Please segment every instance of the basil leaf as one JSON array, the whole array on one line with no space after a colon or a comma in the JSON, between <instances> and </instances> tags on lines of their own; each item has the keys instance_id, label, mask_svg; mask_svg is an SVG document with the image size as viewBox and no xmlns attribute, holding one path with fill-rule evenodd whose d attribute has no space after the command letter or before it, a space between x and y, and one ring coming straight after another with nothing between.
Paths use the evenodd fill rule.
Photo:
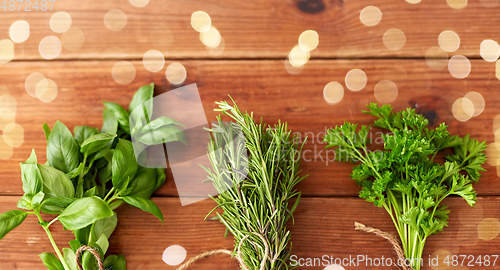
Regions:
<instances>
[{"instance_id":1,"label":"basil leaf","mask_svg":"<svg viewBox=\"0 0 500 270\"><path fill-rule=\"evenodd\" d=\"M84 270L93 270L98 269L98 264L96 259L94 255L88 251L84 251L82 255L82 265ZM91 247L99 253L102 259L104 255L102 248L98 244L94 242L90 242L89 245Z\"/></svg>"},{"instance_id":2,"label":"basil leaf","mask_svg":"<svg viewBox=\"0 0 500 270\"><path fill-rule=\"evenodd\" d=\"M180 141L187 145L184 132L181 129L174 125L168 125L152 131L149 131L140 136L139 141L147 145L155 145L175 141Z\"/></svg>"},{"instance_id":3,"label":"basil leaf","mask_svg":"<svg viewBox=\"0 0 500 270\"><path fill-rule=\"evenodd\" d=\"M112 164L111 162L107 162L109 163L104 167L98 170L100 171L98 171L99 181L100 181L102 185L104 185L111 179L112 175Z\"/></svg>"},{"instance_id":4,"label":"basil leaf","mask_svg":"<svg viewBox=\"0 0 500 270\"><path fill-rule=\"evenodd\" d=\"M162 225L164 221L162 213L158 206L152 201L150 200L138 197L131 197L127 196L122 198L126 203L132 206L139 208L144 211L152 214L156 216L162 223Z\"/></svg>"},{"instance_id":5,"label":"basil leaf","mask_svg":"<svg viewBox=\"0 0 500 270\"><path fill-rule=\"evenodd\" d=\"M44 264L48 269L49 270L65 270L63 266L57 257L51 253L47 252L46 252L38 255Z\"/></svg>"},{"instance_id":6,"label":"basil leaf","mask_svg":"<svg viewBox=\"0 0 500 270\"><path fill-rule=\"evenodd\" d=\"M166 176L165 169L163 168L157 168L157 178L155 190L156 190L162 186L165 182L166 180Z\"/></svg>"},{"instance_id":7,"label":"basil leaf","mask_svg":"<svg viewBox=\"0 0 500 270\"><path fill-rule=\"evenodd\" d=\"M68 176L64 173L50 166L44 165L39 164L38 167L42 176L43 183L44 187L44 192L47 196L52 197L63 197L72 198L75 194L75 190L72 182Z\"/></svg>"},{"instance_id":8,"label":"basil leaf","mask_svg":"<svg viewBox=\"0 0 500 270\"><path fill-rule=\"evenodd\" d=\"M46 138L47 142L48 140L51 132L50 128L47 123L44 123L43 126L42 125Z\"/></svg>"},{"instance_id":9,"label":"basil leaf","mask_svg":"<svg viewBox=\"0 0 500 270\"><path fill-rule=\"evenodd\" d=\"M47 214L57 215L62 213L69 205L75 201L76 200L72 198L60 197L53 197L46 199L43 203L41 207L42 212L43 212Z\"/></svg>"},{"instance_id":10,"label":"basil leaf","mask_svg":"<svg viewBox=\"0 0 500 270\"><path fill-rule=\"evenodd\" d=\"M39 206L43 200L45 196L44 192L40 192L33 196L30 194L26 194L22 196L17 205L18 207L23 209L32 210Z\"/></svg>"},{"instance_id":11,"label":"basil leaf","mask_svg":"<svg viewBox=\"0 0 500 270\"><path fill-rule=\"evenodd\" d=\"M118 123L118 121L114 114L110 109L104 108L103 111L103 125L101 129L101 133L115 134L117 133Z\"/></svg>"},{"instance_id":12,"label":"basil leaf","mask_svg":"<svg viewBox=\"0 0 500 270\"><path fill-rule=\"evenodd\" d=\"M165 116L161 116L152 121L148 124L143 127L141 131L144 132L150 132L165 126L174 125L179 125L184 127L184 125L173 119Z\"/></svg>"},{"instance_id":13,"label":"basil leaf","mask_svg":"<svg viewBox=\"0 0 500 270\"><path fill-rule=\"evenodd\" d=\"M78 248L82 245L88 245L90 241L89 242L90 235L91 225L86 226L86 227L76 230L73 231L75 238L80 243L76 249L74 247L76 246L76 242L72 244L70 240L70 245L75 252L76 252Z\"/></svg>"},{"instance_id":14,"label":"basil leaf","mask_svg":"<svg viewBox=\"0 0 500 270\"><path fill-rule=\"evenodd\" d=\"M130 114L129 122L131 131L130 134L135 138L141 133L139 133L146 124L150 122L150 119L153 113L153 99L151 99L144 102L135 108Z\"/></svg>"},{"instance_id":15,"label":"basil leaf","mask_svg":"<svg viewBox=\"0 0 500 270\"><path fill-rule=\"evenodd\" d=\"M71 171L79 165L80 161L79 149L78 145L76 141L67 127L61 122L57 121L52 130L49 136L47 144L47 160L51 166L65 173L67 173Z\"/></svg>"},{"instance_id":16,"label":"basil leaf","mask_svg":"<svg viewBox=\"0 0 500 270\"><path fill-rule=\"evenodd\" d=\"M82 244L79 240L74 239L76 240L73 240L69 241L69 246L70 244L71 249L75 254L76 252L79 248L80 246L81 248ZM75 232L75 238L77 234ZM79 231L81 231L80 229Z\"/></svg>"},{"instance_id":17,"label":"basil leaf","mask_svg":"<svg viewBox=\"0 0 500 270\"><path fill-rule=\"evenodd\" d=\"M81 146L81 152L85 154L90 155L95 153L101 150L107 146L109 142L110 142L117 136L105 133L100 133L95 135L94 135L84 141ZM99 157L95 157L94 159L97 159L102 157L106 153L101 153L103 154ZM110 144L108 148L108 151L111 146Z\"/></svg>"},{"instance_id":18,"label":"basil leaf","mask_svg":"<svg viewBox=\"0 0 500 270\"><path fill-rule=\"evenodd\" d=\"M85 165L82 161L78 167L67 173L68 177L73 178L77 177L78 176L84 171Z\"/></svg>"},{"instance_id":19,"label":"basil leaf","mask_svg":"<svg viewBox=\"0 0 500 270\"><path fill-rule=\"evenodd\" d=\"M131 113L137 107L141 105L147 101L153 98L154 90L154 83L149 84L151 85L147 85L140 87L134 95L129 105L129 112Z\"/></svg>"},{"instance_id":20,"label":"basil leaf","mask_svg":"<svg viewBox=\"0 0 500 270\"><path fill-rule=\"evenodd\" d=\"M103 265L105 269L120 270L127 270L126 266L126 262L124 256L122 255L117 256L115 255L110 255L104 260Z\"/></svg>"},{"instance_id":21,"label":"basil leaf","mask_svg":"<svg viewBox=\"0 0 500 270\"><path fill-rule=\"evenodd\" d=\"M9 232L18 226L24 221L28 214L27 212L20 210L13 210L0 214L0 239L1 239Z\"/></svg>"},{"instance_id":22,"label":"basil leaf","mask_svg":"<svg viewBox=\"0 0 500 270\"><path fill-rule=\"evenodd\" d=\"M87 197L76 200L71 204L58 216L58 220L63 224L66 229L73 230L77 230L85 227L95 222L100 219L109 217L113 215L113 211L112 211L107 203L100 198L95 196L93 197Z\"/></svg>"},{"instance_id":23,"label":"basil leaf","mask_svg":"<svg viewBox=\"0 0 500 270\"><path fill-rule=\"evenodd\" d=\"M72 249L68 248L63 248L63 256L67 264L70 268L69 270L78 270L76 262L76 255L74 251Z\"/></svg>"},{"instance_id":24,"label":"basil leaf","mask_svg":"<svg viewBox=\"0 0 500 270\"><path fill-rule=\"evenodd\" d=\"M101 248L103 254L107 254L106 253L109 247L109 242L107 236L103 234L101 234L101 235L97 241L96 242Z\"/></svg>"},{"instance_id":25,"label":"basil leaf","mask_svg":"<svg viewBox=\"0 0 500 270\"><path fill-rule=\"evenodd\" d=\"M95 186L90 189L86 191L85 192L83 195L83 197L91 197L96 195L96 186Z\"/></svg>"},{"instance_id":26,"label":"basil leaf","mask_svg":"<svg viewBox=\"0 0 500 270\"><path fill-rule=\"evenodd\" d=\"M130 184L130 191L128 195L135 197L140 197L148 200L156 189L157 172L156 168L151 168L139 167L139 168L134 178Z\"/></svg>"},{"instance_id":27,"label":"basil leaf","mask_svg":"<svg viewBox=\"0 0 500 270\"><path fill-rule=\"evenodd\" d=\"M108 239L114 231L117 225L117 216L114 212L113 216L96 221L91 227L90 234L90 241L96 241L101 235L105 235Z\"/></svg>"},{"instance_id":28,"label":"basil leaf","mask_svg":"<svg viewBox=\"0 0 500 270\"><path fill-rule=\"evenodd\" d=\"M117 189L123 188L124 181L128 179L133 179L138 169L138 166L131 141L120 139L117 145L113 154L112 161L112 178L113 186Z\"/></svg>"},{"instance_id":29,"label":"basil leaf","mask_svg":"<svg viewBox=\"0 0 500 270\"><path fill-rule=\"evenodd\" d=\"M83 142L92 136L99 133L99 131L97 128L85 126L75 126L73 133L74 133L74 136L79 145L82 145Z\"/></svg>"},{"instance_id":30,"label":"basil leaf","mask_svg":"<svg viewBox=\"0 0 500 270\"><path fill-rule=\"evenodd\" d=\"M113 113L117 120L119 124L125 132L130 133L129 120L129 115L127 111L121 106L117 104L116 103L103 101L104 105Z\"/></svg>"},{"instance_id":31,"label":"basil leaf","mask_svg":"<svg viewBox=\"0 0 500 270\"><path fill-rule=\"evenodd\" d=\"M23 186L23 191L27 194L34 195L41 191L43 187L42 177L37 165L37 157L33 149L30 156L25 162L21 162L21 170Z\"/></svg>"}]
</instances>

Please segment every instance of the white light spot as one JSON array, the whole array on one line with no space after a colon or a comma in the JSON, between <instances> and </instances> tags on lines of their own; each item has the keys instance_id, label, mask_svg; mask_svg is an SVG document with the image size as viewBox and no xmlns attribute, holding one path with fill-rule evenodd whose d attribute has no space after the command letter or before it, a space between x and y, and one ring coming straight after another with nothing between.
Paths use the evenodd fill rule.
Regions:
<instances>
[{"instance_id":1,"label":"white light spot","mask_svg":"<svg viewBox=\"0 0 500 270\"><path fill-rule=\"evenodd\" d=\"M339 265L331 265L327 266L324 270L344 270L346 269Z\"/></svg>"},{"instance_id":2,"label":"white light spot","mask_svg":"<svg viewBox=\"0 0 500 270\"><path fill-rule=\"evenodd\" d=\"M483 97L480 93L473 91L469 92L464 96L464 97L472 102L474 106L474 112L472 116L476 117L482 113L485 107L485 101Z\"/></svg>"},{"instance_id":3,"label":"white light spot","mask_svg":"<svg viewBox=\"0 0 500 270\"><path fill-rule=\"evenodd\" d=\"M288 56L285 60L285 67L288 73L292 74L293 75L300 73L303 69L304 67L303 65L301 66L296 67L291 64L289 57Z\"/></svg>"},{"instance_id":4,"label":"white light spot","mask_svg":"<svg viewBox=\"0 0 500 270\"><path fill-rule=\"evenodd\" d=\"M63 33L67 31L71 27L72 19L70 15L66 12L61 11L53 14L50 20L50 27L54 32L59 33Z\"/></svg>"},{"instance_id":5,"label":"white light spot","mask_svg":"<svg viewBox=\"0 0 500 270\"><path fill-rule=\"evenodd\" d=\"M85 38L84 34L82 30L78 28L73 27L69 29L69 30L62 34L61 39L62 46L66 49L71 51L75 51L81 48L85 40Z\"/></svg>"},{"instance_id":6,"label":"white light spot","mask_svg":"<svg viewBox=\"0 0 500 270\"><path fill-rule=\"evenodd\" d=\"M326 102L331 105L338 103L343 99L344 95L344 89L342 85L338 82L334 81L332 81L325 86L323 92L323 96Z\"/></svg>"},{"instance_id":7,"label":"white light spot","mask_svg":"<svg viewBox=\"0 0 500 270\"><path fill-rule=\"evenodd\" d=\"M6 63L11 61L14 57L14 44L11 40L7 39L2 39L4 40L0 40L0 63Z\"/></svg>"},{"instance_id":8,"label":"white light spot","mask_svg":"<svg viewBox=\"0 0 500 270\"><path fill-rule=\"evenodd\" d=\"M421 0L407 0L405 1L411 4L416 4L421 2Z\"/></svg>"},{"instance_id":9,"label":"white light spot","mask_svg":"<svg viewBox=\"0 0 500 270\"><path fill-rule=\"evenodd\" d=\"M162 256L163 261L167 264L173 266L179 265L181 263L185 260L187 253L187 252L182 246L176 245L172 245L165 249Z\"/></svg>"},{"instance_id":10,"label":"white light spot","mask_svg":"<svg viewBox=\"0 0 500 270\"><path fill-rule=\"evenodd\" d=\"M114 9L116 10L111 10L105 15L104 20L105 27L112 31L119 31L123 29L126 26L127 22L127 15L120 10L118 10Z\"/></svg>"},{"instance_id":11,"label":"white light spot","mask_svg":"<svg viewBox=\"0 0 500 270\"><path fill-rule=\"evenodd\" d=\"M177 62L172 62L174 63L169 64L166 69L166 77L168 81L174 85L180 85L184 83L186 79L187 75L187 72L185 68L182 64Z\"/></svg>"},{"instance_id":12,"label":"white light spot","mask_svg":"<svg viewBox=\"0 0 500 270\"><path fill-rule=\"evenodd\" d=\"M147 70L153 72L157 72L161 70L164 67L165 61L164 57L162 53L156 50L150 50L144 54L143 60L143 64Z\"/></svg>"},{"instance_id":13,"label":"white light spot","mask_svg":"<svg viewBox=\"0 0 500 270\"><path fill-rule=\"evenodd\" d=\"M24 141L24 130L21 125L20 125L16 123L11 123L7 125L6 125L3 131L3 139L9 146L14 147L18 147L22 145Z\"/></svg>"},{"instance_id":14,"label":"white light spot","mask_svg":"<svg viewBox=\"0 0 500 270\"><path fill-rule=\"evenodd\" d=\"M446 0L447 3L451 8L456 9L462 9L466 7L468 3L468 0Z\"/></svg>"},{"instance_id":15,"label":"white light spot","mask_svg":"<svg viewBox=\"0 0 500 270\"><path fill-rule=\"evenodd\" d=\"M449 52L453 52L457 50L459 48L460 44L460 38L455 32L448 30L445 31L441 32L438 38L438 41L439 45L444 51Z\"/></svg>"},{"instance_id":16,"label":"white light spot","mask_svg":"<svg viewBox=\"0 0 500 270\"><path fill-rule=\"evenodd\" d=\"M374 6L367 6L361 11L360 15L360 19L363 24L367 26L374 26L378 24L381 21L382 17L382 13L379 8L378 8Z\"/></svg>"},{"instance_id":17,"label":"white light spot","mask_svg":"<svg viewBox=\"0 0 500 270\"><path fill-rule=\"evenodd\" d=\"M448 54L438 46L436 46L429 48L426 52L425 56L426 60L426 64L431 68L435 70L440 70L447 66L448 64Z\"/></svg>"},{"instance_id":18,"label":"white light spot","mask_svg":"<svg viewBox=\"0 0 500 270\"><path fill-rule=\"evenodd\" d=\"M213 48L217 47L220 44L221 40L221 36L220 32L214 27L212 25L209 29L203 32L200 32L200 40L205 46Z\"/></svg>"},{"instance_id":19,"label":"white light spot","mask_svg":"<svg viewBox=\"0 0 500 270\"><path fill-rule=\"evenodd\" d=\"M473 115L474 111L474 107L473 103L469 100L465 98L459 98L453 103L452 108L452 113L455 118L459 121L464 122L469 120Z\"/></svg>"},{"instance_id":20,"label":"white light spot","mask_svg":"<svg viewBox=\"0 0 500 270\"><path fill-rule=\"evenodd\" d=\"M206 46L205 47L208 52L213 55L221 55L225 48L225 43L224 38L221 37L221 38L220 42L218 46L214 48Z\"/></svg>"},{"instance_id":21,"label":"white light spot","mask_svg":"<svg viewBox=\"0 0 500 270\"><path fill-rule=\"evenodd\" d=\"M319 36L317 32L313 30L307 30L302 33L299 37L298 43L300 47L301 48L306 51L311 51L315 49L316 49L319 44Z\"/></svg>"},{"instance_id":22,"label":"white light spot","mask_svg":"<svg viewBox=\"0 0 500 270\"><path fill-rule=\"evenodd\" d=\"M345 83L348 89L352 90L353 91L359 91L363 89L366 86L367 82L367 77L364 71L363 71L359 69L351 69L347 74L345 78Z\"/></svg>"},{"instance_id":23,"label":"white light spot","mask_svg":"<svg viewBox=\"0 0 500 270\"><path fill-rule=\"evenodd\" d=\"M142 7L146 6L149 2L149 0L129 0L129 1L133 6L138 7Z\"/></svg>"},{"instance_id":24,"label":"white light spot","mask_svg":"<svg viewBox=\"0 0 500 270\"><path fill-rule=\"evenodd\" d=\"M58 93L58 89L57 85L53 80L49 79L43 79L37 84L36 89L36 94L39 99L43 102L47 103L52 101L56 98Z\"/></svg>"},{"instance_id":25,"label":"white light spot","mask_svg":"<svg viewBox=\"0 0 500 270\"><path fill-rule=\"evenodd\" d=\"M496 41L489 39L485 40L483 40L480 45L480 54L482 58L486 61L491 62L496 62L500 55L500 47L499 45Z\"/></svg>"},{"instance_id":26,"label":"white light spot","mask_svg":"<svg viewBox=\"0 0 500 270\"><path fill-rule=\"evenodd\" d=\"M39 52L42 57L46 59L50 60L54 59L59 56L62 50L62 45L60 39L55 36L48 36L44 38L40 41L39 48Z\"/></svg>"},{"instance_id":27,"label":"white light spot","mask_svg":"<svg viewBox=\"0 0 500 270\"><path fill-rule=\"evenodd\" d=\"M27 21L22 20L21 20L14 22L10 27L9 31L9 35L12 40L13 41L17 43L21 43L25 41L29 38L30 34L30 26Z\"/></svg>"},{"instance_id":28,"label":"white light spot","mask_svg":"<svg viewBox=\"0 0 500 270\"><path fill-rule=\"evenodd\" d=\"M206 12L202 11L195 11L191 16L191 25L195 31L199 32L203 32L208 31L211 26L211 19L209 15Z\"/></svg>"},{"instance_id":29,"label":"white light spot","mask_svg":"<svg viewBox=\"0 0 500 270\"><path fill-rule=\"evenodd\" d=\"M374 91L375 98L380 102L383 103L389 103L393 101L397 98L398 94L398 89L397 85L393 82L389 80L382 80L375 86Z\"/></svg>"},{"instance_id":30,"label":"white light spot","mask_svg":"<svg viewBox=\"0 0 500 270\"><path fill-rule=\"evenodd\" d=\"M42 80L46 78L44 75L38 72L34 72L27 77L25 83L25 88L29 95L30 95L33 97L37 97L36 92L36 87L38 83Z\"/></svg>"},{"instance_id":31,"label":"white light spot","mask_svg":"<svg viewBox=\"0 0 500 270\"><path fill-rule=\"evenodd\" d=\"M456 78L461 79L466 78L469 74L471 70L471 64L469 60L465 56L459 55L455 55L450 58L450 59L448 63L448 69L451 75Z\"/></svg>"},{"instance_id":32,"label":"white light spot","mask_svg":"<svg viewBox=\"0 0 500 270\"><path fill-rule=\"evenodd\" d=\"M112 76L115 81L120 84L127 84L133 81L136 75L136 71L134 65L127 61L120 61L115 64L112 69Z\"/></svg>"},{"instance_id":33,"label":"white light spot","mask_svg":"<svg viewBox=\"0 0 500 270\"><path fill-rule=\"evenodd\" d=\"M310 57L310 53L299 46L297 44L290 52L288 57L291 65L295 67L299 67L304 65L309 61Z\"/></svg>"},{"instance_id":34,"label":"white light spot","mask_svg":"<svg viewBox=\"0 0 500 270\"><path fill-rule=\"evenodd\" d=\"M386 48L390 50L398 50L402 48L405 44L406 40L406 36L405 35L401 30L397 29L388 29L390 30L386 31L383 37L383 42Z\"/></svg>"}]
</instances>

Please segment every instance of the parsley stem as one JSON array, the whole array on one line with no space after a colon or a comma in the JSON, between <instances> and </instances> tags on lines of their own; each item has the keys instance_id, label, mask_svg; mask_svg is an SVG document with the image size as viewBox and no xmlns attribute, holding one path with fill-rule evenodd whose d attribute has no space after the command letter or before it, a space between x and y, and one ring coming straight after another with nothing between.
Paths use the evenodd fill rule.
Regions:
<instances>
[{"instance_id":1,"label":"parsley stem","mask_svg":"<svg viewBox=\"0 0 500 270\"><path fill-rule=\"evenodd\" d=\"M38 218L40 222L38 223L42 226L48 237L50 242L51 242L52 246L60 260L65 270L71 270L71 269L65 260L58 247L53 238L51 233L49 229L49 227L53 221L55 221L57 218L47 224L42 218L39 211L35 209L35 213Z\"/></svg>"}]
</instances>

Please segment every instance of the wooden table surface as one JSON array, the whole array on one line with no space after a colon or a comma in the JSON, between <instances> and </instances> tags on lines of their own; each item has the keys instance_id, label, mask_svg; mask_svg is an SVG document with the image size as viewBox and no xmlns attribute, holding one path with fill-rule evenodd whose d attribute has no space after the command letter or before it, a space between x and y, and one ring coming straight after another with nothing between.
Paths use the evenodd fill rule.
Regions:
<instances>
[{"instance_id":1,"label":"wooden table surface","mask_svg":"<svg viewBox=\"0 0 500 270\"><path fill-rule=\"evenodd\" d=\"M176 88L165 77L166 66L173 62L180 62L188 72L185 84L197 83L208 121L215 120L214 102L226 99L229 93L242 109L250 111L268 123L287 121L290 129L303 137L308 136L302 170L311 175L296 187L302 191L303 199L295 215L295 224L289 226L292 232L293 254L301 258L313 258L325 255L342 258L359 255L393 257L391 247L385 240L353 230L354 221L396 233L386 212L357 197L358 188L349 176L352 165L333 162L321 142L324 130L347 121L369 123L372 118L361 113L365 105L376 100L374 88L381 80L390 80L397 85L397 98L390 103L398 110L413 106L433 123L446 122L453 134L470 135L490 144L490 164L485 165L487 171L475 186L478 193L478 207L471 209L461 198L446 199L451 209L449 226L443 233L429 237L423 258L438 252L474 256L499 254L500 181L494 162L500 150L494 149L495 129L500 127L500 105L498 63L485 61L480 54L482 40L499 38L500 9L499 0L425 0L416 4L401 0L259 0L249 1L219 0L193 1L151 0L143 7L133 6L140 0L86 1L55 0L52 11L0 11L0 40L9 39L10 24L21 19L30 24L30 36L26 41L14 44L14 60L0 64L0 90L7 88L16 108L15 122L24 130L21 146L12 148L0 139L0 213L14 208L22 193L19 163L27 159L32 148L36 150L40 163L44 163L46 143L41 124L60 120L72 130L75 125L101 126L102 99L127 105L137 87L154 82L157 94ZM152 216L127 206L118 208L119 225L111 239L109 254L125 254L129 270L175 269L162 261L162 252L172 244L186 248L188 258L204 251L233 247L232 237L224 238L224 226L216 221L203 221L204 216L216 205L209 200L182 207L170 171L166 184L155 193L153 199L163 211L165 222L163 226ZM46 269L36 254L53 251L44 232L31 216L28 220L0 241L0 269ZM460 38L459 49L444 55L468 58L471 67L469 75L461 80L451 75L445 59L441 69L434 69L426 51L439 45L438 38L444 30L454 31ZM50 24L51 16L61 10L71 15L71 27L80 29L84 37L82 47L71 51L64 46L55 59L47 60L39 42L47 36L54 36L66 43L67 35L52 31ZM300 35L304 30L315 30L319 35L319 46L310 53L310 60L297 75L289 73L285 64L289 51L296 46ZM215 55L200 42L199 35L191 26L191 14L199 10L207 12L223 38L225 48ZM452 111L453 102L471 91L479 92L485 99L485 111L465 122L457 121ZM58 95L53 101L46 103L28 94L25 88L26 77L38 71L58 85ZM189 269L237 269L238 263L223 254L199 262ZM353 69L362 69L367 77L367 85L360 91L350 91L345 84L346 74ZM158 50L165 58L165 67L159 72L148 71L143 64L143 55L150 50ZM333 81L341 83L345 89L343 99L335 105L328 104L323 97L324 86ZM129 84L120 84L113 79L112 68L120 61L128 62L135 75ZM121 31L112 31L105 27L106 14L111 10L120 10L126 15L126 25ZM382 20L375 26L365 26L359 18L362 11L368 4L377 7L382 13ZM401 49L391 50L384 45L384 35L390 28L404 32L405 42ZM65 247L73 235L56 224L54 234L60 247ZM449 267L450 269L495 269L500 266L494 266ZM348 266L344 269L393 269L386 266L360 267ZM324 265L305 267L299 269L324 269ZM426 267L422 269L449 269L444 267ZM459 9L451 8L464 3L465 7Z\"/></svg>"}]
</instances>

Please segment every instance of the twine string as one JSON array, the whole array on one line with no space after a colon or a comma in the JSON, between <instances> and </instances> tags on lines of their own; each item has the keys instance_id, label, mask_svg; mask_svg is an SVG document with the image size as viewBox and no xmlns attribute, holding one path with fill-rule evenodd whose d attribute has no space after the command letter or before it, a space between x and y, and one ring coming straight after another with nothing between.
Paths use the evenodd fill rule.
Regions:
<instances>
[{"instance_id":1,"label":"twine string","mask_svg":"<svg viewBox=\"0 0 500 270\"><path fill-rule=\"evenodd\" d=\"M395 252L398 259L398 263L395 264L399 266L400 266L401 269L406 270L413 270L413 268L406 263L407 261L404 252L399 243L398 239L391 234L371 227L368 227L363 224L356 222L355 223L355 230L364 231L362 232L370 233L374 234L387 240L391 243L392 246L394 251Z\"/></svg>"},{"instance_id":2,"label":"twine string","mask_svg":"<svg viewBox=\"0 0 500 270\"><path fill-rule=\"evenodd\" d=\"M96 259L98 263L99 270L104 270L103 263L100 254L93 248L89 246L83 245L77 250L76 255L76 260L77 266L79 270L83 270L82 265L80 261L80 256L85 250L90 252Z\"/></svg>"},{"instance_id":3,"label":"twine string","mask_svg":"<svg viewBox=\"0 0 500 270\"><path fill-rule=\"evenodd\" d=\"M221 254L225 254L232 255L231 251L224 249L217 249L219 250L208 251L195 256L191 258L186 262L176 269L179 270L183 270L187 269L190 265L199 260L212 255ZM261 263L260 270L264 270L266 262L268 259L269 250L269 246L266 239L262 235L258 233L253 232L251 233L259 237L262 241L264 245L265 249L264 256ZM241 248L243 244L251 235L245 235L239 243L237 253L234 257L239 261L241 267L246 270L250 270L244 262L242 258Z\"/></svg>"}]
</instances>

